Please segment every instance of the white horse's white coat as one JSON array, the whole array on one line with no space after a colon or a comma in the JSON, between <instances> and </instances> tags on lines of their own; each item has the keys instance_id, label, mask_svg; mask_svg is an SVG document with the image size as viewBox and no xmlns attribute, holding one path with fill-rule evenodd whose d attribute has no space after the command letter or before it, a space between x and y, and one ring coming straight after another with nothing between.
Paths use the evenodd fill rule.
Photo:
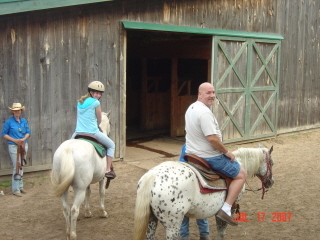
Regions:
<instances>
[{"instance_id":1,"label":"white horse's white coat","mask_svg":"<svg viewBox=\"0 0 320 240\"><path fill-rule=\"evenodd\" d=\"M179 162L168 161L160 164L143 175L139 181L138 185L135 214L135 240L141 240L146 239L150 240L154 239L156 227L159 220L166 230L166 239L175 240L179 239L179 230L184 216L200 219L211 217L217 213L224 203L226 195L225 191L206 194L201 194L199 188L198 181L194 172L189 168ZM267 166L265 158L266 154L270 155L271 153L268 149L261 149L247 148L237 150L234 153L241 164L248 172L248 177L269 175L265 180L266 187L271 187L274 181L271 175L267 170ZM226 223L217 218L218 238L223 240L226 228ZM273 164L273 160L270 156L271 167Z\"/></svg>"},{"instance_id":2,"label":"white horse's white coat","mask_svg":"<svg viewBox=\"0 0 320 240\"><path fill-rule=\"evenodd\" d=\"M80 206L85 199L85 217L93 217L89 206L90 188L90 184L99 182L100 203L101 217L107 217L107 213L104 206L105 184L105 180L104 176L106 168L106 157L102 158L98 155L91 143L82 140L72 139L62 143L56 151L53 158L53 163L51 175L51 180L55 196L61 197L63 208L63 212L66 222L66 227L67 239L76 239L76 224ZM106 135L110 130L110 125L108 117L110 112L102 114L102 120L100 127ZM71 185L74 191L74 200L71 209L68 203L68 190Z\"/></svg>"}]
</instances>

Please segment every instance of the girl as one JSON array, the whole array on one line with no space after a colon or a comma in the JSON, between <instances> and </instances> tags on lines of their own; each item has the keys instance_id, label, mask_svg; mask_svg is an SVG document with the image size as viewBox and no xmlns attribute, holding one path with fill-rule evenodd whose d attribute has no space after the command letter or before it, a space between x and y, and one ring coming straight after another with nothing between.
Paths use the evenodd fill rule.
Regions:
<instances>
[{"instance_id":1,"label":"girl","mask_svg":"<svg viewBox=\"0 0 320 240\"><path fill-rule=\"evenodd\" d=\"M103 84L98 81L92 81L88 86L88 93L80 98L77 105L77 119L76 128L75 132L72 137L73 138L78 134L82 133L91 134L96 137L99 142L106 147L107 155L107 164L105 176L109 178L115 178L116 176L115 172L111 169L114 156L115 146L114 142L106 135L99 131L98 127L101 122L102 116L101 106L99 101L105 89Z\"/></svg>"}]
</instances>

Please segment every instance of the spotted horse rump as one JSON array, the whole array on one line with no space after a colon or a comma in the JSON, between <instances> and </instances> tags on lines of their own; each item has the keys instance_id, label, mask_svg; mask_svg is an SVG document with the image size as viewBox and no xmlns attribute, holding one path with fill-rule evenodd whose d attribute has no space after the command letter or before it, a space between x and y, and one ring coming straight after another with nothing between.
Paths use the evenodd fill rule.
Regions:
<instances>
[{"instance_id":1,"label":"spotted horse rump","mask_svg":"<svg viewBox=\"0 0 320 240\"><path fill-rule=\"evenodd\" d=\"M179 230L184 216L199 219L207 218L215 215L223 205L226 195L226 191L220 191L212 193L202 194L199 189L199 185L197 177L193 170L181 162L168 161L162 163L151 169L140 178L137 189L137 196L135 210L135 221L134 240L152 240L154 239L158 221L162 224L166 231L166 240L179 240ZM274 181L272 173L273 160L271 156L272 148L269 150L265 148L241 148L233 152L236 158L248 173L248 177L256 176L261 180L263 187L270 188ZM218 239L224 239L227 224L216 217L218 233ZM239 202L241 196L245 189L244 187L236 202Z\"/></svg>"}]
</instances>

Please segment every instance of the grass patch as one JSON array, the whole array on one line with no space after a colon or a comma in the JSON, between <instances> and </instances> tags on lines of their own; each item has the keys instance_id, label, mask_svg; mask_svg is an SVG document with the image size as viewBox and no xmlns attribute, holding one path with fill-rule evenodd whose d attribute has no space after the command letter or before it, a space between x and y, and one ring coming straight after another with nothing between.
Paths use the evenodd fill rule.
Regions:
<instances>
[{"instance_id":1,"label":"grass patch","mask_svg":"<svg viewBox=\"0 0 320 240\"><path fill-rule=\"evenodd\" d=\"M11 185L11 180L5 180L4 182L0 182L0 186L3 187L10 187Z\"/></svg>"},{"instance_id":2,"label":"grass patch","mask_svg":"<svg viewBox=\"0 0 320 240\"><path fill-rule=\"evenodd\" d=\"M44 177L41 179L40 180L38 183L40 185L42 185L48 178L49 177Z\"/></svg>"}]
</instances>

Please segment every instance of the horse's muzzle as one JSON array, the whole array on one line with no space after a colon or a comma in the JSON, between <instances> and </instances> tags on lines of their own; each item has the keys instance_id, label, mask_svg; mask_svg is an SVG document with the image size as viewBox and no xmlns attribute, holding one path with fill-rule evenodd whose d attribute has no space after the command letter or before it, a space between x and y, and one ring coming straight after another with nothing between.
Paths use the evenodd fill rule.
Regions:
<instances>
[{"instance_id":1,"label":"horse's muzzle","mask_svg":"<svg viewBox=\"0 0 320 240\"><path fill-rule=\"evenodd\" d=\"M264 183L265 188L271 188L274 183L274 179L272 178L270 179Z\"/></svg>"}]
</instances>

